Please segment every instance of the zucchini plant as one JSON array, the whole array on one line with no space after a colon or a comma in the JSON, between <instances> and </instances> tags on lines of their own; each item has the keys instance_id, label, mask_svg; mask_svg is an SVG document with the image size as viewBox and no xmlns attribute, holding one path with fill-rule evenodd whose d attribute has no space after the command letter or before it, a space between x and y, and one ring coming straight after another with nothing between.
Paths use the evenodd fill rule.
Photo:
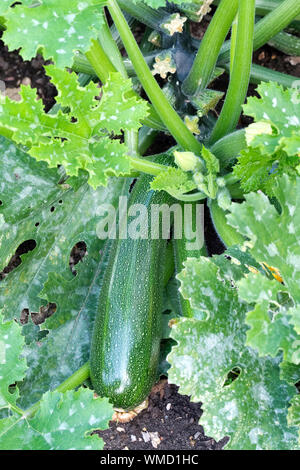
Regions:
<instances>
[{"instance_id":1,"label":"zucchini plant","mask_svg":"<svg viewBox=\"0 0 300 470\"><path fill-rule=\"evenodd\" d=\"M24 60L31 60L38 52L53 63L44 67L57 92L53 108L47 113L33 88L21 85L19 102L0 95L0 271L0 449L101 449L104 443L92 430L106 428L116 406L127 410L141 404L162 372L195 402L202 402L204 411L201 421L207 434L217 439L228 436L228 449L299 449L300 406L297 385L300 380L299 246L300 144L300 95L297 78L252 63L253 52L267 43L289 55L299 52L300 0L85 0L20 0L2 0L0 7L2 39L10 51L18 48ZM98 224L104 219L100 209L105 204L117 210L120 198L129 197L130 203L146 206L178 203L179 207L207 203L215 229L227 249L223 255L209 257L205 246L187 250L187 239L176 237L171 227L167 236L173 240L115 237L106 241L97 235ZM73 275L69 268L70 251L79 242L85 243L86 254ZM34 248L21 256L17 268L7 269L20 245L31 239ZM192 26L205 18L210 20L201 41L192 35ZM34 322L34 315L50 307L56 306L40 325ZM220 77L229 76L227 93L219 89ZM257 86L257 96L247 98L249 82ZM251 117L253 122L243 129L241 113ZM161 149L154 155L152 144ZM25 322L20 313L28 312Z\"/></svg>"}]
</instances>

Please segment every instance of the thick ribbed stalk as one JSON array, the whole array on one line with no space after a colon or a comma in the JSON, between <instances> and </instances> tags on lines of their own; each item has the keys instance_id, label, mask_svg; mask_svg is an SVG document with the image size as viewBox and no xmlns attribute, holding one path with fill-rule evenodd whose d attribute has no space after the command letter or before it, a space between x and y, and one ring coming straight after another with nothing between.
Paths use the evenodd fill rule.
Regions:
<instances>
[{"instance_id":1,"label":"thick ribbed stalk","mask_svg":"<svg viewBox=\"0 0 300 470\"><path fill-rule=\"evenodd\" d=\"M257 23L256 23L254 31L254 50L258 49L272 39L278 33L289 25L293 19L300 15L300 0L285 0L275 9ZM221 65L230 61L230 42L228 41L222 47L218 60L218 65Z\"/></svg>"},{"instance_id":2,"label":"thick ribbed stalk","mask_svg":"<svg viewBox=\"0 0 300 470\"><path fill-rule=\"evenodd\" d=\"M188 76L183 83L182 90L187 96L191 96L204 89L209 82L215 67L220 50L236 14L238 7L238 0L222 0L210 23L201 43L192 67Z\"/></svg>"},{"instance_id":3,"label":"thick ribbed stalk","mask_svg":"<svg viewBox=\"0 0 300 470\"><path fill-rule=\"evenodd\" d=\"M238 122L247 93L249 83L252 60L255 11L255 0L239 0L238 21L237 34L234 61L228 89L225 101L220 115L210 139L210 144L212 144L227 134L234 130Z\"/></svg>"},{"instance_id":4,"label":"thick ribbed stalk","mask_svg":"<svg viewBox=\"0 0 300 470\"><path fill-rule=\"evenodd\" d=\"M118 0L118 3L121 9L125 11L142 23L146 25L155 30L162 30L160 26L165 21L167 21L170 15L167 11L162 8L154 9L141 2L134 2L130 0Z\"/></svg>"},{"instance_id":5,"label":"thick ribbed stalk","mask_svg":"<svg viewBox=\"0 0 300 470\"><path fill-rule=\"evenodd\" d=\"M210 213L213 224L217 233L219 237L226 247L229 247L235 245L239 245L243 244L244 240L243 236L240 234L231 226L229 224L226 217L227 212L221 208L218 204L217 200L209 200L208 205L210 209Z\"/></svg>"},{"instance_id":6,"label":"thick ribbed stalk","mask_svg":"<svg viewBox=\"0 0 300 470\"><path fill-rule=\"evenodd\" d=\"M252 64L250 79L250 83L258 84L263 81L267 82L269 81L273 81L287 88L292 87L294 82L300 79L295 76L290 75L279 72L273 70L256 64ZM227 66L224 67L227 69Z\"/></svg>"},{"instance_id":7,"label":"thick ribbed stalk","mask_svg":"<svg viewBox=\"0 0 300 470\"><path fill-rule=\"evenodd\" d=\"M300 56L300 38L291 34L281 31L268 42L268 44L284 53L288 55L296 56Z\"/></svg>"},{"instance_id":8,"label":"thick ribbed stalk","mask_svg":"<svg viewBox=\"0 0 300 470\"><path fill-rule=\"evenodd\" d=\"M199 155L201 151L202 146L188 129L177 113L170 104L156 81L147 65L141 52L116 0L108 0L108 6L110 13L123 41L124 46L133 65L140 81L144 89L161 119L179 144L183 149L192 151Z\"/></svg>"},{"instance_id":9,"label":"thick ribbed stalk","mask_svg":"<svg viewBox=\"0 0 300 470\"><path fill-rule=\"evenodd\" d=\"M237 158L241 151L243 149L247 146L245 136L245 131L246 130L242 129L229 134L216 142L210 149L213 154L219 159L221 168L224 169L228 168L234 161Z\"/></svg>"},{"instance_id":10,"label":"thick ribbed stalk","mask_svg":"<svg viewBox=\"0 0 300 470\"><path fill-rule=\"evenodd\" d=\"M99 41L107 57L109 57L112 63L117 70L123 75L123 77L127 78L127 72L123 62L123 58L117 45L113 38L112 34L107 22L106 17L105 18L104 24L101 28L99 34Z\"/></svg>"},{"instance_id":11,"label":"thick ribbed stalk","mask_svg":"<svg viewBox=\"0 0 300 470\"><path fill-rule=\"evenodd\" d=\"M103 84L109 79L109 74L116 71L115 67L107 56L98 40L91 40L91 47L87 53L85 54L87 58L93 69L102 82Z\"/></svg>"}]
</instances>

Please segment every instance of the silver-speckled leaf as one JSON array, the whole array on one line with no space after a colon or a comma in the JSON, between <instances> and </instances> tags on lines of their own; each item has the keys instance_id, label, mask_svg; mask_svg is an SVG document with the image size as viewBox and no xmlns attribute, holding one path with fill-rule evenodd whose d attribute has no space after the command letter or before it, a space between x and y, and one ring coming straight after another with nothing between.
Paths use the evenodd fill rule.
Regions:
<instances>
[{"instance_id":1,"label":"silver-speckled leaf","mask_svg":"<svg viewBox=\"0 0 300 470\"><path fill-rule=\"evenodd\" d=\"M171 365L169 372L169 380L180 386L180 392L191 396L192 401L202 401L204 412L200 420L207 434L219 440L226 435L230 437L227 449L293 449L297 447L297 429L287 425L287 410L290 399L296 394L296 388L279 379L280 370L279 365L281 358L262 358L253 350L245 345L247 327L245 323L245 317L248 307L238 299L237 291L230 281L220 275L220 270L211 259L201 257L200 259L188 259L185 264L185 268L178 276L182 284L181 291L184 297L190 300L192 307L206 312L207 319L187 318L177 319L172 329L171 336L177 343L167 358ZM227 374L237 370L241 371L235 380Z\"/></svg>"}]
</instances>

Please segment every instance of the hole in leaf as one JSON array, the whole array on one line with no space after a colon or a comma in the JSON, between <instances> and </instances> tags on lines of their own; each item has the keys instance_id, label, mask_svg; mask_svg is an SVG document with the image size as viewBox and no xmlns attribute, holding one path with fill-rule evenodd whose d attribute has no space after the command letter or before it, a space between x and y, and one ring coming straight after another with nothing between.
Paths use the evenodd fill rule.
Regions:
<instances>
[{"instance_id":1,"label":"hole in leaf","mask_svg":"<svg viewBox=\"0 0 300 470\"><path fill-rule=\"evenodd\" d=\"M36 246L36 244L35 240L31 239L27 240L20 244L15 253L10 260L8 264L3 270L0 274L0 281L4 279L7 275L20 265L22 261L21 259L21 255L25 254L31 251L33 251Z\"/></svg>"},{"instance_id":2,"label":"hole in leaf","mask_svg":"<svg viewBox=\"0 0 300 470\"><path fill-rule=\"evenodd\" d=\"M137 179L134 179L131 184L129 189L129 193L131 193L136 183Z\"/></svg>"},{"instance_id":3,"label":"hole in leaf","mask_svg":"<svg viewBox=\"0 0 300 470\"><path fill-rule=\"evenodd\" d=\"M49 303L45 306L41 306L39 310L39 312L32 312L31 315L32 320L35 325L39 325L43 323L45 320L54 314L57 308L56 304L54 303ZM27 324L29 319L29 309L26 308L21 311L20 319L20 323L23 325Z\"/></svg>"},{"instance_id":4,"label":"hole in leaf","mask_svg":"<svg viewBox=\"0 0 300 470\"><path fill-rule=\"evenodd\" d=\"M56 211L55 210L55 206L52 206L50 210L52 212Z\"/></svg>"},{"instance_id":5,"label":"hole in leaf","mask_svg":"<svg viewBox=\"0 0 300 470\"><path fill-rule=\"evenodd\" d=\"M224 387L231 385L239 376L241 372L241 371L238 367L234 367L227 375L226 379L223 386Z\"/></svg>"},{"instance_id":6,"label":"hole in leaf","mask_svg":"<svg viewBox=\"0 0 300 470\"><path fill-rule=\"evenodd\" d=\"M39 312L32 312L31 315L32 321L37 325L41 324L42 323L48 318L54 314L57 308L56 304L54 303L49 303L45 306L41 306L39 310Z\"/></svg>"},{"instance_id":7,"label":"hole in leaf","mask_svg":"<svg viewBox=\"0 0 300 470\"><path fill-rule=\"evenodd\" d=\"M0 199L0 207L3 203Z\"/></svg>"},{"instance_id":8,"label":"hole in leaf","mask_svg":"<svg viewBox=\"0 0 300 470\"><path fill-rule=\"evenodd\" d=\"M61 204L64 202L61 200L58 201L60 205Z\"/></svg>"},{"instance_id":9,"label":"hole in leaf","mask_svg":"<svg viewBox=\"0 0 300 470\"><path fill-rule=\"evenodd\" d=\"M35 223L35 227L37 227L41 224L38 222L37 222Z\"/></svg>"},{"instance_id":10,"label":"hole in leaf","mask_svg":"<svg viewBox=\"0 0 300 470\"><path fill-rule=\"evenodd\" d=\"M74 276L78 273L77 272L74 268L74 266L83 260L84 256L86 256L87 252L87 247L85 243L86 242L80 241L72 248L70 255L69 264L71 271Z\"/></svg>"}]
</instances>

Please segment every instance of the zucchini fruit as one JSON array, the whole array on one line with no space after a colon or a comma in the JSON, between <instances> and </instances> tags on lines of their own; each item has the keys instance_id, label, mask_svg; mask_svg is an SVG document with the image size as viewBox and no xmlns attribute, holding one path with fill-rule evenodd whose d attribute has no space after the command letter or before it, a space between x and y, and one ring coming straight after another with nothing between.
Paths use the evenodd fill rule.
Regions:
<instances>
[{"instance_id":1,"label":"zucchini fruit","mask_svg":"<svg viewBox=\"0 0 300 470\"><path fill-rule=\"evenodd\" d=\"M166 252L167 240L161 238L152 240L150 236L146 239L118 238L112 242L108 262L100 292L99 302L92 336L90 362L91 380L96 393L100 396L108 397L115 407L127 410L131 409L143 402L148 395L157 377L157 371L160 350L164 273L164 260ZM129 199L129 207L133 204L142 204L148 209L148 224L150 228L150 204L171 204L172 198L165 192L148 191L152 176L144 175L137 180Z\"/></svg>"}]
</instances>

